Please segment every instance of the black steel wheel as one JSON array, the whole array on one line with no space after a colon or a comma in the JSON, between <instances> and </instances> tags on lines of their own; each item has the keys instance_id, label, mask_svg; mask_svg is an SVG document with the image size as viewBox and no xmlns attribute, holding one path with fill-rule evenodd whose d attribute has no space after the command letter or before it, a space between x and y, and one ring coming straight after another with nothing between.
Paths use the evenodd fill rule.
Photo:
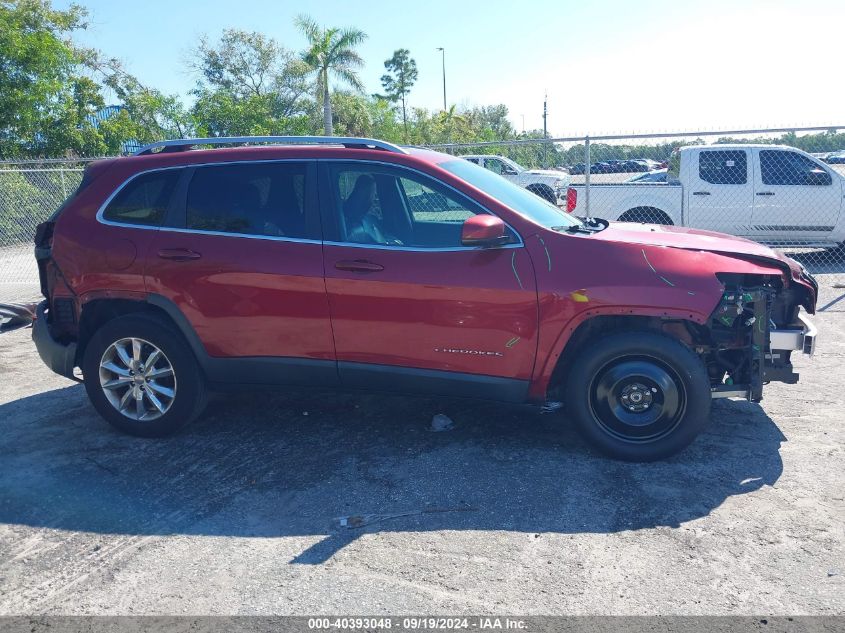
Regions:
<instances>
[{"instance_id":1,"label":"black steel wheel","mask_svg":"<svg viewBox=\"0 0 845 633\"><path fill-rule=\"evenodd\" d=\"M594 419L600 428L614 437L627 442L649 442L671 432L682 419L686 409L686 389L683 382L671 368L654 358L640 356L636 357L625 357L610 363L597 374L590 389L590 405Z\"/></svg>"},{"instance_id":2,"label":"black steel wheel","mask_svg":"<svg viewBox=\"0 0 845 633\"><path fill-rule=\"evenodd\" d=\"M580 432L593 446L613 457L629 461L652 461L673 455L693 441L708 422L711 396L706 368L700 358L680 341L654 332L643 331L614 334L587 344L569 370L566 391L567 408Z\"/></svg>"}]
</instances>

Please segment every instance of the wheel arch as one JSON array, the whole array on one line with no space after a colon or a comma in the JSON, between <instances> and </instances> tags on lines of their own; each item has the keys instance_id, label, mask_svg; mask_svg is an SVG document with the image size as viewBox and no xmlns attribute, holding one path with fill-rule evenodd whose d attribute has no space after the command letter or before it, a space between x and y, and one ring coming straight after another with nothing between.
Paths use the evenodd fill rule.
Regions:
<instances>
[{"instance_id":1,"label":"wheel arch","mask_svg":"<svg viewBox=\"0 0 845 633\"><path fill-rule=\"evenodd\" d=\"M658 207L649 205L640 205L629 208L619 215L617 221L624 222L641 222L646 221L646 223L669 225L674 225L674 222L669 214ZM660 221L653 221L655 219Z\"/></svg>"},{"instance_id":2,"label":"wheel arch","mask_svg":"<svg viewBox=\"0 0 845 633\"><path fill-rule=\"evenodd\" d=\"M205 349L193 328L175 304L162 296L153 294L144 297L98 297L90 299L83 304L80 315L76 357L77 364L82 362L86 346L97 331L108 322L119 317L135 314L147 315L170 327L185 339L201 366L207 357Z\"/></svg>"},{"instance_id":3,"label":"wheel arch","mask_svg":"<svg viewBox=\"0 0 845 633\"><path fill-rule=\"evenodd\" d=\"M707 340L706 322L707 316L688 311L676 310L648 310L635 313L633 309L619 308L579 315L571 320L561 333L539 374L533 382L530 392L532 399L543 400L559 400L559 396L556 392L557 388L563 385L574 360L587 344L611 332L636 331L652 331L672 337L691 347Z\"/></svg>"}]
</instances>

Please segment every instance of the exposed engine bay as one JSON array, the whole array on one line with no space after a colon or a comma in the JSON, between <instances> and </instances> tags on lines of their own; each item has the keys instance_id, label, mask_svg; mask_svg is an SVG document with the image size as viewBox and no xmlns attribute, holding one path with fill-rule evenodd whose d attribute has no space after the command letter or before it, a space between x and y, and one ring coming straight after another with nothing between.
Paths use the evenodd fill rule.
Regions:
<instances>
[{"instance_id":1,"label":"exposed engine bay","mask_svg":"<svg viewBox=\"0 0 845 633\"><path fill-rule=\"evenodd\" d=\"M710 379L713 397L744 397L755 403L762 399L763 385L773 381L793 384L798 381L798 374L793 371L790 354L795 351L812 354L815 341L815 328L803 315L801 308L812 310L814 299L803 286L794 283L785 288L780 276L770 275L719 274L719 279L725 284L722 296L708 323L709 345L697 348L705 361Z\"/></svg>"}]
</instances>

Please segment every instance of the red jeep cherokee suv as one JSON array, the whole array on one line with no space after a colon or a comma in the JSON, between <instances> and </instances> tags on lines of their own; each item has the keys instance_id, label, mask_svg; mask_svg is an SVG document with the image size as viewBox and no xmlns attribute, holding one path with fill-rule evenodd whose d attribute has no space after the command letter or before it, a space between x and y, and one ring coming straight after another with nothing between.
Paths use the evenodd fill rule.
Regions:
<instances>
[{"instance_id":1,"label":"red jeep cherokee suv","mask_svg":"<svg viewBox=\"0 0 845 633\"><path fill-rule=\"evenodd\" d=\"M483 168L455 156L357 138L249 137L155 142L132 156L89 164L79 189L37 232L35 248L45 300L38 309L33 336L42 360L55 372L74 379L78 367L94 408L115 427L135 435L158 436L172 432L201 414L208 390L233 385L300 385L475 397L565 410L590 443L614 457L647 461L671 455L690 443L708 422L710 398L733 396L759 401L766 381L796 382L789 355L795 350L811 353L816 332L804 314L814 312L818 286L799 264L751 241L715 233L664 226L581 220Z\"/></svg>"}]
</instances>

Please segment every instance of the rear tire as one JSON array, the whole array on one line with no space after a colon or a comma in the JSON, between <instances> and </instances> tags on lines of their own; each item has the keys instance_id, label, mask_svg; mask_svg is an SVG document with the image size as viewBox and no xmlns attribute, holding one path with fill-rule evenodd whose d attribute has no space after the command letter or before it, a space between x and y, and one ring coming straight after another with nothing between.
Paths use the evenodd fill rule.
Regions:
<instances>
[{"instance_id":1,"label":"rear tire","mask_svg":"<svg viewBox=\"0 0 845 633\"><path fill-rule=\"evenodd\" d=\"M131 435L146 437L162 437L172 434L196 418L203 410L207 401L206 385L194 355L180 334L164 320L151 315L133 314L111 320L101 327L93 336L86 347L82 367L85 387L92 404L101 416L116 428Z\"/></svg>"},{"instance_id":2,"label":"rear tire","mask_svg":"<svg viewBox=\"0 0 845 633\"><path fill-rule=\"evenodd\" d=\"M711 399L709 378L701 359L679 341L654 332L638 331L614 334L589 344L573 363L565 386L565 398L569 412L582 436L594 447L613 458L635 462L655 461L676 454L692 442L708 423Z\"/></svg>"},{"instance_id":3,"label":"rear tire","mask_svg":"<svg viewBox=\"0 0 845 633\"><path fill-rule=\"evenodd\" d=\"M527 187L528 192L529 191L549 202L556 205L557 203L557 199L553 190L549 186L545 185L531 185Z\"/></svg>"},{"instance_id":4,"label":"rear tire","mask_svg":"<svg viewBox=\"0 0 845 633\"><path fill-rule=\"evenodd\" d=\"M623 222L638 222L652 224L673 225L671 218L663 211L659 209L651 207L636 207L625 212L619 217L618 221Z\"/></svg>"}]
</instances>

